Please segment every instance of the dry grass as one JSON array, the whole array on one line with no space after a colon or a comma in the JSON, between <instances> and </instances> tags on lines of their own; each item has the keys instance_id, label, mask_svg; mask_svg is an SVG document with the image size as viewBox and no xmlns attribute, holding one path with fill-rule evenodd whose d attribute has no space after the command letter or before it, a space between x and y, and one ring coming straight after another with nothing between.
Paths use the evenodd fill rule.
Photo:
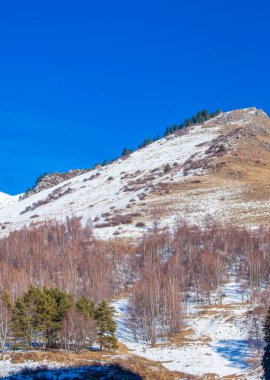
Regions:
<instances>
[{"instance_id":1,"label":"dry grass","mask_svg":"<svg viewBox=\"0 0 270 380\"><path fill-rule=\"evenodd\" d=\"M46 361L56 363L70 367L77 366L75 367L92 365L99 363L103 365L118 364L122 366L123 368L128 369L139 375L146 380L166 380L187 379L194 380L199 378L181 373L179 372L169 371L163 367L161 363L145 359L134 355L128 352L127 348L121 343L117 352L83 351L79 354L72 353L68 354L60 351L48 351L46 352L40 351L22 352L12 353L11 356L12 363L22 363L27 361L40 362Z\"/></svg>"},{"instance_id":2,"label":"dry grass","mask_svg":"<svg viewBox=\"0 0 270 380\"><path fill-rule=\"evenodd\" d=\"M216 374L208 373L202 376L194 376L179 372L170 371L163 367L161 363L145 359L132 354L128 350L123 344L120 344L118 352L111 352L83 351L79 354L72 353L68 354L60 351L45 351L17 352L11 354L11 359L13 363L22 363L27 361L40 362L46 361L47 362L57 363L69 367L90 366L98 363L102 365L118 364L127 369L141 376L145 380L174 380L178 379L193 380L215 380L219 379ZM174 338L178 343L192 334L192 330L184 330L182 334ZM242 378L234 375L222 377L225 380L234 380Z\"/></svg>"}]
</instances>

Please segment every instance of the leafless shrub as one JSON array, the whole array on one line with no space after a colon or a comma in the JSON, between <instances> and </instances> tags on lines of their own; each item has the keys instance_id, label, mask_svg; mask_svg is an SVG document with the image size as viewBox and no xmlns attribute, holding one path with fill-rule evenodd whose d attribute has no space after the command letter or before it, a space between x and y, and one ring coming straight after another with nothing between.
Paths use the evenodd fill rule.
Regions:
<instances>
[{"instance_id":1,"label":"leafless shrub","mask_svg":"<svg viewBox=\"0 0 270 380\"><path fill-rule=\"evenodd\" d=\"M42 200L42 199L38 201L33 203L32 205L28 206L22 211L21 210L20 214L24 214L30 211L32 211L44 205L52 202L64 196L73 192L74 191L70 188L63 190L63 188L59 187L50 193L47 197L47 198Z\"/></svg>"},{"instance_id":2,"label":"leafless shrub","mask_svg":"<svg viewBox=\"0 0 270 380\"><path fill-rule=\"evenodd\" d=\"M99 175L100 177L100 173L98 172L92 175L88 178L86 178L82 181L85 182L90 181L98 177Z\"/></svg>"},{"instance_id":3,"label":"leafless shrub","mask_svg":"<svg viewBox=\"0 0 270 380\"><path fill-rule=\"evenodd\" d=\"M112 214L110 212L106 212L100 215L104 218L111 216L110 215Z\"/></svg>"},{"instance_id":4,"label":"leafless shrub","mask_svg":"<svg viewBox=\"0 0 270 380\"><path fill-rule=\"evenodd\" d=\"M137 222L135 226L139 228L140 227L145 227L145 223L143 222Z\"/></svg>"}]
</instances>

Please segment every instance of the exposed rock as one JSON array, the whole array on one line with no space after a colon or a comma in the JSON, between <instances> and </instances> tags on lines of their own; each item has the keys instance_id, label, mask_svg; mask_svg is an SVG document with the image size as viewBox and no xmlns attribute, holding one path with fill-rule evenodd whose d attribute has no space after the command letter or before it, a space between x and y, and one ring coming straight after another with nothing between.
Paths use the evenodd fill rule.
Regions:
<instances>
[{"instance_id":1,"label":"exposed rock","mask_svg":"<svg viewBox=\"0 0 270 380\"><path fill-rule=\"evenodd\" d=\"M74 169L64 173L57 173L57 172L45 174L37 179L36 183L32 188L28 190L22 195L21 195L20 199L23 199L28 197L31 195L52 187L61 183L76 176L83 174L89 171L90 170L84 169Z\"/></svg>"}]
</instances>

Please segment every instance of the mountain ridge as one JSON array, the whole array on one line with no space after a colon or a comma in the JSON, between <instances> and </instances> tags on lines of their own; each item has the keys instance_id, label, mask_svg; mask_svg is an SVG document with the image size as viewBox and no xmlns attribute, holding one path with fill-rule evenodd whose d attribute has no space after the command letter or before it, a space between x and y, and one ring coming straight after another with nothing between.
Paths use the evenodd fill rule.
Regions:
<instances>
[{"instance_id":1,"label":"mountain ridge","mask_svg":"<svg viewBox=\"0 0 270 380\"><path fill-rule=\"evenodd\" d=\"M195 125L169 135L107 165L68 179L55 186L32 195L15 203L6 205L0 209L0 233L5 234L14 229L50 220L63 220L67 217L78 216L85 222L90 221L98 238L125 237L138 237L156 223L163 227L172 226L176 218L184 218L191 223L205 223L206 219L219 217L223 223L230 219L234 223L252 226L261 222L269 223L267 209L270 197L270 184L268 185L268 167L270 144L270 120L262 110L250 108L222 113L200 125ZM254 178L255 171L259 174Z\"/></svg>"}]
</instances>

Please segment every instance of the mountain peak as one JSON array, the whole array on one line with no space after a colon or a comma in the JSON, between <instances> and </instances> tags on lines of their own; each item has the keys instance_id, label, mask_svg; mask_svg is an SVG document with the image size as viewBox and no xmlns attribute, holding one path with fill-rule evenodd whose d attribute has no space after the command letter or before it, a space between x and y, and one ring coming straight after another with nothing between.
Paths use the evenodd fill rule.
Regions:
<instances>
[{"instance_id":1,"label":"mountain peak","mask_svg":"<svg viewBox=\"0 0 270 380\"><path fill-rule=\"evenodd\" d=\"M204 124L208 124L219 123L228 124L232 124L230 125L237 124L242 125L247 124L253 121L259 120L260 118L264 119L268 119L268 117L266 113L261 109L257 109L256 107L248 107L250 108L238 109L234 110L223 113L221 113L212 119L211 119Z\"/></svg>"}]
</instances>

